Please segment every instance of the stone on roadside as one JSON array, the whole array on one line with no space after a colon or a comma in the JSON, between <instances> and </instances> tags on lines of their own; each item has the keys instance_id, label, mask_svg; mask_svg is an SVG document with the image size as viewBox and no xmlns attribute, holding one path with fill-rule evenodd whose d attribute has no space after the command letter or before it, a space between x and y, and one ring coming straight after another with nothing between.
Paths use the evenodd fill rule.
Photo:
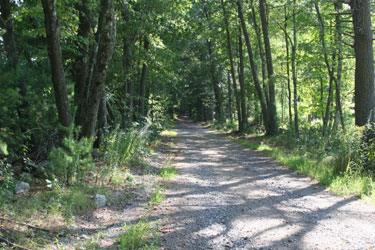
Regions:
<instances>
[{"instance_id":1,"label":"stone on roadside","mask_svg":"<svg viewBox=\"0 0 375 250\"><path fill-rule=\"evenodd\" d=\"M24 182L20 182L16 184L15 193L18 194L24 193L29 191L30 187L30 185L28 183Z\"/></svg>"},{"instance_id":2,"label":"stone on roadside","mask_svg":"<svg viewBox=\"0 0 375 250\"><path fill-rule=\"evenodd\" d=\"M95 203L98 208L104 207L106 204L106 196L104 195L96 194L96 198Z\"/></svg>"}]
</instances>

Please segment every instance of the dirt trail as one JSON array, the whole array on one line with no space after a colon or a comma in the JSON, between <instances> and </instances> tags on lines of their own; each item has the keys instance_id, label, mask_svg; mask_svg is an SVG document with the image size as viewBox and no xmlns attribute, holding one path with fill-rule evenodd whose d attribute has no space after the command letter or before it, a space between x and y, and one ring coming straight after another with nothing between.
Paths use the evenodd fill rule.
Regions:
<instances>
[{"instance_id":1,"label":"dirt trail","mask_svg":"<svg viewBox=\"0 0 375 250\"><path fill-rule=\"evenodd\" d=\"M155 213L169 218L168 224L163 227L163 245L161 249L300 249L370 249L375 248L375 206L366 204L356 198L337 197L321 186L313 183L310 179L297 174L260 153L241 146L219 134L214 133L189 122L180 122L177 126L179 137L176 147L179 152L174 160L179 176L172 181L167 190L166 199Z\"/></svg>"}]
</instances>

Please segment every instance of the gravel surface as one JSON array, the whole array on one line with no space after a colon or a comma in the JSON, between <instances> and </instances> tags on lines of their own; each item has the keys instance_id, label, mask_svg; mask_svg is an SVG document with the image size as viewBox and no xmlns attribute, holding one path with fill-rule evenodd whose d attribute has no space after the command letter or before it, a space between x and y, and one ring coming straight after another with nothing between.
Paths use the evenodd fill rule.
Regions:
<instances>
[{"instance_id":1,"label":"gravel surface","mask_svg":"<svg viewBox=\"0 0 375 250\"><path fill-rule=\"evenodd\" d=\"M260 153L237 144L224 136L202 128L195 124L184 121L177 124L179 138L176 147L178 152L174 162L180 175L171 181L166 192L166 199L155 212L155 216L166 216L169 221L162 227L163 238L162 249L304 249L375 249L375 206L353 197L348 198L336 196L322 186L312 182L310 178L299 175Z\"/></svg>"}]
</instances>

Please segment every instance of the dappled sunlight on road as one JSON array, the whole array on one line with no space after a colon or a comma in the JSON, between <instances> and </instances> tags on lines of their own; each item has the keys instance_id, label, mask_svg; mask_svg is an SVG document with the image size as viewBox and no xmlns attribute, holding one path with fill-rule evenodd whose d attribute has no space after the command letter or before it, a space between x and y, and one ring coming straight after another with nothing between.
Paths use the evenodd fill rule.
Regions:
<instances>
[{"instance_id":1,"label":"dappled sunlight on road","mask_svg":"<svg viewBox=\"0 0 375 250\"><path fill-rule=\"evenodd\" d=\"M176 146L179 152L174 163L180 175L169 186L165 200L159 208L170 220L163 228L164 236L163 249L258 249L262 248L281 249L363 249L375 243L375 207L364 203L356 198L344 198L333 195L322 186L312 183L310 179L294 173L261 153L252 151L237 144L221 135L201 128L189 122L182 122L178 124L179 142ZM350 228L356 229L354 233Z\"/></svg>"}]
</instances>

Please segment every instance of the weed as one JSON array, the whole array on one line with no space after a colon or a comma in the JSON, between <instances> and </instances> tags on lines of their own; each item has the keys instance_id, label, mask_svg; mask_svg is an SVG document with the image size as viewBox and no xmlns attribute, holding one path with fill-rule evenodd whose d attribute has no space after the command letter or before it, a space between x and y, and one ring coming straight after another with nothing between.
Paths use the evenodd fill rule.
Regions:
<instances>
[{"instance_id":1,"label":"weed","mask_svg":"<svg viewBox=\"0 0 375 250\"><path fill-rule=\"evenodd\" d=\"M142 219L135 224L132 224L124 226L125 233L118 238L117 241L120 246L120 249L123 250L157 249L157 247L160 243L158 242L160 241L157 235L157 231L150 222L145 219Z\"/></svg>"},{"instance_id":2,"label":"weed","mask_svg":"<svg viewBox=\"0 0 375 250\"><path fill-rule=\"evenodd\" d=\"M143 158L139 157L131 157L127 163L127 166L131 168L139 168L146 169L150 167L149 165Z\"/></svg>"},{"instance_id":3,"label":"weed","mask_svg":"<svg viewBox=\"0 0 375 250\"><path fill-rule=\"evenodd\" d=\"M161 189L159 188L157 188L155 192L150 196L149 200L149 204L152 208L160 204L165 198L165 197Z\"/></svg>"},{"instance_id":4,"label":"weed","mask_svg":"<svg viewBox=\"0 0 375 250\"><path fill-rule=\"evenodd\" d=\"M132 183L132 185L135 181L134 178L127 170L115 169L112 174L111 179L112 177L111 183L118 186L122 185L126 183Z\"/></svg>"},{"instance_id":5,"label":"weed","mask_svg":"<svg viewBox=\"0 0 375 250\"><path fill-rule=\"evenodd\" d=\"M164 163L164 167L159 170L159 176L160 176L164 179L170 179L175 177L176 175L177 177L177 172L175 168L171 163L170 160L168 160Z\"/></svg>"}]
</instances>

